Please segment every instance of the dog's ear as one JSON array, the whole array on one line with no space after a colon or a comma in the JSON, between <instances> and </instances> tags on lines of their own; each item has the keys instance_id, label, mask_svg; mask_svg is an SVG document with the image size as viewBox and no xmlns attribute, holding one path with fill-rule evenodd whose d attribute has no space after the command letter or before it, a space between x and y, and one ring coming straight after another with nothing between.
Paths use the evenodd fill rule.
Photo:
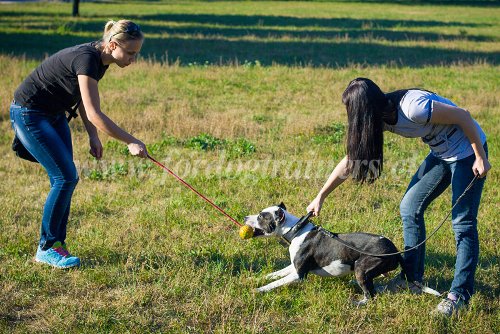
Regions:
<instances>
[{"instance_id":1,"label":"dog's ear","mask_svg":"<svg viewBox=\"0 0 500 334\"><path fill-rule=\"evenodd\" d=\"M276 223L283 223L285 220L285 211L282 207L278 207L280 208L275 212L275 217L277 217L276 221L278 222Z\"/></svg>"},{"instance_id":2,"label":"dog's ear","mask_svg":"<svg viewBox=\"0 0 500 334\"><path fill-rule=\"evenodd\" d=\"M283 209L284 210L286 210L286 207L284 203L282 202L277 206Z\"/></svg>"}]
</instances>

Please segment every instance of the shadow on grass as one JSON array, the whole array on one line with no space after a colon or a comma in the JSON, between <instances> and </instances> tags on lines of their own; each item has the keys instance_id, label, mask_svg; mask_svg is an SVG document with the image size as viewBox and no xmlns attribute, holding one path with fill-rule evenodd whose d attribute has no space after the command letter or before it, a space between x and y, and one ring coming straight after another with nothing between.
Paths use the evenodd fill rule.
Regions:
<instances>
[{"instance_id":1,"label":"shadow on grass","mask_svg":"<svg viewBox=\"0 0 500 334\"><path fill-rule=\"evenodd\" d=\"M158 49L145 47L149 54L160 55L167 53L170 61L180 60L182 64L197 62L222 63L220 64L258 60L261 64L266 66L275 64L291 66L299 65L335 67L343 67L355 64L380 65L390 64L412 67L420 67L430 65L445 65L459 62L472 63L484 61L497 65L499 58L495 53L475 52L467 52L427 47L408 47L392 46L369 42L364 43L335 41L329 42L306 42L298 41L276 42L244 41L226 41L214 39L204 40L172 38L167 40L152 39L150 44L163 45L162 53L158 53Z\"/></svg>"},{"instance_id":2,"label":"shadow on grass","mask_svg":"<svg viewBox=\"0 0 500 334\"><path fill-rule=\"evenodd\" d=\"M330 0L331 2L362 3L385 3L416 6L414 5L455 5L462 6L481 7L485 7L498 6L498 0ZM128 3L155 2L159 3L166 2L163 0L128 0L118 2L123 3ZM104 0L101 2L106 2L110 3L117 2L112 0ZM221 1L225 1L230 3L235 0L218 0Z\"/></svg>"},{"instance_id":3,"label":"shadow on grass","mask_svg":"<svg viewBox=\"0 0 500 334\"><path fill-rule=\"evenodd\" d=\"M233 276L238 276L243 272L249 272L260 273L268 264L265 258L254 260L247 256L241 254L228 256L218 251L207 251L196 254L192 254L192 259L196 266L200 267L211 264L220 265ZM426 265L434 268L438 271L444 267L449 268L454 268L455 261L455 257L449 254L431 252L427 251L426 261ZM500 297L500 292L497 288L477 279L476 276L475 287L475 291L480 291L484 294L496 298ZM441 292L446 291L450 288L452 279L447 279L443 277L428 277L427 279L432 288L436 289ZM481 257L477 267L482 269L497 265L498 260L494 257ZM273 270L278 270L284 268L289 265L289 260L285 251L282 259L273 264Z\"/></svg>"},{"instance_id":4,"label":"shadow on grass","mask_svg":"<svg viewBox=\"0 0 500 334\"><path fill-rule=\"evenodd\" d=\"M173 264L172 258L166 255L157 253L153 255L140 255L132 257L127 253L118 252L107 249L98 250L98 249L93 251L90 253L82 253L82 267L85 269L94 269L100 267L122 265L128 269L136 269L141 268L149 270L156 270L165 266Z\"/></svg>"},{"instance_id":5,"label":"shadow on grass","mask_svg":"<svg viewBox=\"0 0 500 334\"><path fill-rule=\"evenodd\" d=\"M350 0L349 2L372 3L387 3L405 5L413 5L411 6L420 5L443 5L447 6L452 5L459 6L482 7L497 7L499 4L498 0L473 0L475 1L467 0L360 0L358 1L354 0Z\"/></svg>"},{"instance_id":6,"label":"shadow on grass","mask_svg":"<svg viewBox=\"0 0 500 334\"><path fill-rule=\"evenodd\" d=\"M285 41L273 42L253 40L249 41L233 41L217 39L170 38L166 39L158 38L147 38L141 53L145 58L172 62L179 61L181 66L195 63L200 64L208 63L213 64L241 64L246 61L257 62L265 66L276 64L290 66L305 66L344 67L354 65L383 65L404 66L415 68L432 65L447 65L459 63L467 63L487 62L493 65L499 65L500 54L492 52L470 52L433 47L413 46L415 47L385 45L370 41L364 42L334 41L318 42L296 41ZM70 35L26 34L12 34L0 33L0 39L4 42L0 47L0 52L12 55L25 55L29 58L41 59L63 48L90 41L89 39Z\"/></svg>"},{"instance_id":7,"label":"shadow on grass","mask_svg":"<svg viewBox=\"0 0 500 334\"><path fill-rule=\"evenodd\" d=\"M491 26L487 24L425 20L421 21L407 20L368 20L345 18L302 18L282 16L269 16L170 14L157 15L133 16L128 17L139 22L145 33L166 34L164 38L147 38L142 51L143 57L170 62L179 61L180 65L196 64L240 64L246 61L259 62L265 66L276 64L291 66L298 65L336 67L343 67L356 64L367 65L390 65L416 67L462 63L488 62L496 66L499 62L500 54L493 52L472 52L440 48L438 44L430 46L391 46L388 41L411 41L420 40L437 42L458 40L481 41L495 41L494 37L479 35L469 35L467 28ZM92 39L71 35L76 32L94 32L99 37L107 17L102 16L102 22L71 21L64 17L48 20L23 21L23 13L3 11L0 23L13 24L5 18L17 17L26 33L0 33L0 52L5 54L22 55L38 60L65 47L90 41ZM460 29L458 35L410 31L411 28L446 27L454 26ZM169 22L183 25L170 27L159 25L155 22ZM31 29L46 29L46 33Z\"/></svg>"},{"instance_id":8,"label":"shadow on grass","mask_svg":"<svg viewBox=\"0 0 500 334\"><path fill-rule=\"evenodd\" d=\"M426 21L367 20L343 19L318 19L287 17L259 16L224 16L202 15L162 15L157 18L153 17L148 18L143 16L129 19L140 21L141 29L147 34L159 34L196 36L226 38L239 38L248 37L260 39L304 39L308 40L317 39L350 39L367 38L392 41L451 41L456 40L479 41L496 41L494 37L479 35L469 35L467 28L482 27L489 27L491 24L483 24L452 22ZM77 22L66 25L66 29L75 32L93 32L100 34L103 28L105 17L102 22ZM416 27L442 27L459 27L459 34L449 34L407 30ZM150 21L183 23L183 26L158 26ZM56 23L52 29L56 30L58 25ZM23 23L23 27L30 27ZM396 28L400 30L389 30Z\"/></svg>"},{"instance_id":9,"label":"shadow on grass","mask_svg":"<svg viewBox=\"0 0 500 334\"><path fill-rule=\"evenodd\" d=\"M308 17L253 15L222 15L200 14L158 14L152 15L131 16L132 20L149 21L154 21L199 24L207 24L229 26L284 27L339 28L353 28L360 29L368 26L382 28L409 27L447 27L451 26L466 27L472 27L489 26L489 24L465 23L457 21L451 21L447 22L432 20L401 20L379 19L328 18Z\"/></svg>"},{"instance_id":10,"label":"shadow on grass","mask_svg":"<svg viewBox=\"0 0 500 334\"><path fill-rule=\"evenodd\" d=\"M454 268L456 259L454 255L443 253L432 252L427 250L426 253L426 265L431 267L438 271L442 270L442 268ZM500 297L500 293L499 289L484 282L479 280L476 274L475 287L475 291L480 291L485 295L492 296L496 298ZM447 279L443 277L428 277L427 280L437 284L437 287L431 286L433 288L437 288L438 291L448 291L451 285L453 278ZM478 270L485 269L496 266L498 263L498 258L491 256L486 256L480 255L478 266Z\"/></svg>"},{"instance_id":11,"label":"shadow on grass","mask_svg":"<svg viewBox=\"0 0 500 334\"><path fill-rule=\"evenodd\" d=\"M323 39L370 38L394 41L406 40L444 41L457 39L475 41L496 41L492 36L469 35L466 28L487 27L492 25L485 23L466 23L454 21L428 21L373 19L329 18L303 18L280 16L264 16L181 14L157 14L159 15L128 16L128 18L139 22L142 29L146 34L150 33L212 36L219 36L227 38L233 38L249 36L260 38L292 38ZM19 19L14 25L25 30L40 29L50 30L61 33L67 32L95 32L98 36L103 30L104 24L108 17L103 15L102 22L93 17L93 21L70 21L64 16L55 19L46 15L40 16L40 20L22 20L25 14L17 12L2 12L1 24L12 25L12 21L6 18L15 17ZM460 28L458 34L447 34L406 30L416 27L428 28L433 27L453 27ZM177 24L173 26L164 26L165 22ZM160 21L163 25L155 23ZM396 28L400 30L388 30Z\"/></svg>"},{"instance_id":12,"label":"shadow on grass","mask_svg":"<svg viewBox=\"0 0 500 334\"><path fill-rule=\"evenodd\" d=\"M196 253L192 253L191 258L196 266L201 267L211 264L220 265L227 271L231 272L231 276L240 276L242 272L261 272L263 268L267 266L267 262L264 258L256 260L251 259L250 257L242 254L228 256L218 251L203 251Z\"/></svg>"},{"instance_id":13,"label":"shadow on grass","mask_svg":"<svg viewBox=\"0 0 500 334\"><path fill-rule=\"evenodd\" d=\"M294 40L301 39L307 42L311 40L336 40L345 41L355 39L370 39L382 41L446 41L463 40L479 42L494 41L496 40L489 36L482 36L468 35L466 30L462 30L461 35L440 34L429 32L399 31L393 31L379 28L367 30L341 29L332 31L310 30L279 29L273 28L260 29L252 28L211 28L189 27L179 28L171 28L157 29L157 32L173 35L198 35L211 38L242 38L249 37L253 39L272 39L276 40L283 39Z\"/></svg>"},{"instance_id":14,"label":"shadow on grass","mask_svg":"<svg viewBox=\"0 0 500 334\"><path fill-rule=\"evenodd\" d=\"M414 20L370 19L336 18L305 17L263 15L224 15L202 14L166 14L144 15L127 15L127 19L135 20L140 23L142 28L149 26L153 32L159 28L154 24L148 23L148 21L173 22L177 23L198 24L206 24L228 26L285 27L343 28L353 28L360 29L368 26L380 28L413 27L448 27L452 26L461 27L487 27L492 25L485 23L466 23L458 21ZM46 17L52 24L63 21L70 18L70 16L56 16L55 18L45 13L2 11L2 17L14 17L21 18L25 16L34 17ZM104 24L109 18L109 14L95 15L91 19L102 18L102 22L77 22L71 21L70 24L75 24L75 27L81 27L85 31L95 31L99 32L103 31ZM30 21L22 22L29 27Z\"/></svg>"},{"instance_id":15,"label":"shadow on grass","mask_svg":"<svg viewBox=\"0 0 500 334\"><path fill-rule=\"evenodd\" d=\"M331 2L348 3L385 3L416 6L414 5L446 5L478 7L494 7L498 6L498 0L331 0ZM88 0L88 2L118 3L122 4L133 3L131 4L144 3L160 3L158 4L169 2L164 0ZM218 0L224 2L232 3L235 0ZM30 1L28 0L16 0L19 1Z\"/></svg>"}]
</instances>

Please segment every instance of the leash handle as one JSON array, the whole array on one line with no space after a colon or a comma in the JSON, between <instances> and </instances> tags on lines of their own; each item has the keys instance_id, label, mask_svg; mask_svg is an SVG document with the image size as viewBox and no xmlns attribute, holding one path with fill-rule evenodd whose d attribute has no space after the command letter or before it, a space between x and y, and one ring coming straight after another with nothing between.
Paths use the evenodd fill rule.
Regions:
<instances>
[{"instance_id":1,"label":"leash handle","mask_svg":"<svg viewBox=\"0 0 500 334\"><path fill-rule=\"evenodd\" d=\"M194 192L212 206L227 217L228 218L234 223L239 226L243 225L240 223L224 211L224 210L214 203L209 199L198 191L188 183L181 178L168 168L166 166L159 162L148 154L148 158L157 165L166 171L173 176L184 185L188 188Z\"/></svg>"}]
</instances>

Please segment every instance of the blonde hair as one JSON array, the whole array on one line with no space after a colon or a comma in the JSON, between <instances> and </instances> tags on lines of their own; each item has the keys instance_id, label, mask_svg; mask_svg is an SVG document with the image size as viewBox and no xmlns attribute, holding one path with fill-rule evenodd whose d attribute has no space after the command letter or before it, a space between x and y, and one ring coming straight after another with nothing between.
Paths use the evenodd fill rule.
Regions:
<instances>
[{"instance_id":1,"label":"blonde hair","mask_svg":"<svg viewBox=\"0 0 500 334\"><path fill-rule=\"evenodd\" d=\"M102 39L105 44L113 40L117 42L117 43L124 42L131 40L136 40L145 38L138 25L131 21L127 20L123 20L115 21L111 20L106 23L104 30L103 39Z\"/></svg>"}]
</instances>

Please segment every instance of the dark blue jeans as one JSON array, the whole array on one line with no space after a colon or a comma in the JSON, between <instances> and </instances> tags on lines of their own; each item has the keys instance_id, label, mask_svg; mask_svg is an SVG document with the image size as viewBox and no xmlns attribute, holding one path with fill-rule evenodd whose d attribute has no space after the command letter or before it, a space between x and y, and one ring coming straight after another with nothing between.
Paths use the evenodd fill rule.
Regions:
<instances>
[{"instance_id":1,"label":"dark blue jeans","mask_svg":"<svg viewBox=\"0 0 500 334\"><path fill-rule=\"evenodd\" d=\"M72 144L70 130L64 113L54 114L39 110L25 108L12 103L10 109L11 124L19 139L26 148L40 163L48 173L51 187L44 206L42 220L41 233L39 245L44 250L48 249L57 241L64 243L66 238L66 231L72 195L78 181L77 171L73 159Z\"/></svg>"},{"instance_id":2,"label":"dark blue jeans","mask_svg":"<svg viewBox=\"0 0 500 334\"><path fill-rule=\"evenodd\" d=\"M411 248L425 239L426 233L424 218L424 213L429 204L436 198L451 184L452 192L452 205L454 205L458 197L462 194L473 178L472 166L475 160L475 155L453 162L446 162L429 154L413 177L400 204L400 211L402 218L405 249ZM477 217L479 205L485 178L477 180L452 211L452 227L455 235L456 257L454 278L449 291L468 301L473 293L474 278L479 256L479 244L477 228ZM409 280L422 282L424 272L425 244L414 250L403 254L407 272L405 276ZM487 147L485 143L484 147L487 153Z\"/></svg>"}]
</instances>

